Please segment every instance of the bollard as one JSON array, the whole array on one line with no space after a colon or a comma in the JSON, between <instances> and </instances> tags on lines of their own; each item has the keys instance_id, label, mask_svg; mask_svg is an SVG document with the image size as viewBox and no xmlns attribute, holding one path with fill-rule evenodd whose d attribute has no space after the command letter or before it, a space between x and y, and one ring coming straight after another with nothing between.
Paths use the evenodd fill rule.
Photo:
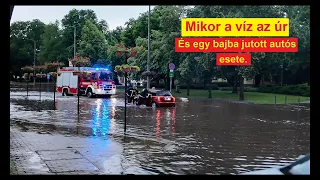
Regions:
<instances>
[{"instance_id":1,"label":"bollard","mask_svg":"<svg viewBox=\"0 0 320 180\"><path fill-rule=\"evenodd\" d=\"M40 98L40 102L41 100L41 78L39 78L39 83L40 81L39 86Z\"/></svg>"},{"instance_id":2,"label":"bollard","mask_svg":"<svg viewBox=\"0 0 320 180\"><path fill-rule=\"evenodd\" d=\"M28 79L27 81L27 98L28 96Z\"/></svg>"},{"instance_id":3,"label":"bollard","mask_svg":"<svg viewBox=\"0 0 320 180\"><path fill-rule=\"evenodd\" d=\"M54 98L54 102L53 100L54 104L54 110L56 110L55 100L55 96L56 86L55 80L53 80L54 86L54 92L53 90Z\"/></svg>"},{"instance_id":4,"label":"bollard","mask_svg":"<svg viewBox=\"0 0 320 180\"><path fill-rule=\"evenodd\" d=\"M276 106L277 100L275 95L274 102L274 106L275 104Z\"/></svg>"},{"instance_id":5,"label":"bollard","mask_svg":"<svg viewBox=\"0 0 320 180\"><path fill-rule=\"evenodd\" d=\"M285 105L287 105L287 96L285 96Z\"/></svg>"}]
</instances>

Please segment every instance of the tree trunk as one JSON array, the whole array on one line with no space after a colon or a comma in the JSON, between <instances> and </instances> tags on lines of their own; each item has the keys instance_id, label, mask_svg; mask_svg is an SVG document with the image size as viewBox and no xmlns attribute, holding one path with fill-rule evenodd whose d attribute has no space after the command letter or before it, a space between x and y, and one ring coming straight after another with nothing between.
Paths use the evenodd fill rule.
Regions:
<instances>
[{"instance_id":1,"label":"tree trunk","mask_svg":"<svg viewBox=\"0 0 320 180\"><path fill-rule=\"evenodd\" d=\"M173 76L172 78L172 89L174 89L174 82L175 78Z\"/></svg>"},{"instance_id":2,"label":"tree trunk","mask_svg":"<svg viewBox=\"0 0 320 180\"><path fill-rule=\"evenodd\" d=\"M237 82L238 76L235 72L233 80L233 86L232 93L237 93L238 92L237 87Z\"/></svg>"},{"instance_id":3,"label":"tree trunk","mask_svg":"<svg viewBox=\"0 0 320 180\"><path fill-rule=\"evenodd\" d=\"M239 100L242 101L244 100L244 79L242 75L240 77L240 88L239 92L240 90L239 96Z\"/></svg>"},{"instance_id":4,"label":"tree trunk","mask_svg":"<svg viewBox=\"0 0 320 180\"><path fill-rule=\"evenodd\" d=\"M159 81L161 80L157 79L156 82L158 88L160 83Z\"/></svg>"},{"instance_id":5,"label":"tree trunk","mask_svg":"<svg viewBox=\"0 0 320 180\"><path fill-rule=\"evenodd\" d=\"M212 89L211 85L209 85L208 90L209 93L208 98L212 98Z\"/></svg>"},{"instance_id":6,"label":"tree trunk","mask_svg":"<svg viewBox=\"0 0 320 180\"><path fill-rule=\"evenodd\" d=\"M254 83L254 87L260 87L261 79L261 74L257 74L254 79L255 85Z\"/></svg>"},{"instance_id":7,"label":"tree trunk","mask_svg":"<svg viewBox=\"0 0 320 180\"><path fill-rule=\"evenodd\" d=\"M187 82L187 96L190 96L190 82Z\"/></svg>"}]
</instances>

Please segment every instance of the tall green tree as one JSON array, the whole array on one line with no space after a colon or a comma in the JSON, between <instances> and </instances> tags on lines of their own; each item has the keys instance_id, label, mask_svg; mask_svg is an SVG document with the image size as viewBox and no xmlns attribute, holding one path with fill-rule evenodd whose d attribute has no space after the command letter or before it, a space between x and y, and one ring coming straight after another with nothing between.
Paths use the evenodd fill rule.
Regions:
<instances>
[{"instance_id":1,"label":"tall green tree","mask_svg":"<svg viewBox=\"0 0 320 180\"><path fill-rule=\"evenodd\" d=\"M36 43L36 47L38 50L42 42L41 37L44 32L45 24L36 18L35 20L29 21L19 21L13 22L10 26L10 70L13 75L21 76L21 67L28 65L32 65L34 58L34 40Z\"/></svg>"},{"instance_id":2,"label":"tall green tree","mask_svg":"<svg viewBox=\"0 0 320 180\"><path fill-rule=\"evenodd\" d=\"M57 20L55 23L51 23L45 26L44 34L42 36L42 44L40 48L41 50L39 54L39 61L43 64L47 62L55 61L60 60L64 60L63 61L67 60L68 56L67 55L67 50L62 41L62 32L59 28L59 23Z\"/></svg>"},{"instance_id":3,"label":"tall green tree","mask_svg":"<svg viewBox=\"0 0 320 180\"><path fill-rule=\"evenodd\" d=\"M74 56L73 55L74 39L74 26L76 29L76 50L79 46L79 41L81 37L82 31L84 25L87 20L90 20L93 24L98 25L98 20L96 15L94 11L92 10L82 10L72 9L64 17L61 21L62 23L62 27L64 28L63 35L63 41L68 48L69 56L70 57Z\"/></svg>"}]
</instances>

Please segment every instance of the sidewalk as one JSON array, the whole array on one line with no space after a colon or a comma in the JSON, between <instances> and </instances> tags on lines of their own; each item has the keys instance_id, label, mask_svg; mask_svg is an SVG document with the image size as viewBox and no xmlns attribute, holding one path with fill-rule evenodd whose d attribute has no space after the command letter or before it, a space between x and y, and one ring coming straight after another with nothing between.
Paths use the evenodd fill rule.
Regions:
<instances>
[{"instance_id":1,"label":"sidewalk","mask_svg":"<svg viewBox=\"0 0 320 180\"><path fill-rule=\"evenodd\" d=\"M137 167L126 160L122 160L123 156L122 153L123 149L121 145L110 139L101 139L85 137L78 137L67 135L53 134L45 134L34 132L24 132L14 127L10 127L10 157L13 167L12 174L20 174L76 174L125 174L133 167ZM137 169L131 169L133 171L137 171Z\"/></svg>"}]
</instances>

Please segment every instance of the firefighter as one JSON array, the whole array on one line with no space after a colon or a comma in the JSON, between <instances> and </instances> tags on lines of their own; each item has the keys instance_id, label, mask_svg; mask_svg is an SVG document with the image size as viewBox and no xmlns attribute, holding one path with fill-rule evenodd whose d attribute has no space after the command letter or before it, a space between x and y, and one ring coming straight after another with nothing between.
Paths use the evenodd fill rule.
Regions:
<instances>
[{"instance_id":1,"label":"firefighter","mask_svg":"<svg viewBox=\"0 0 320 180\"><path fill-rule=\"evenodd\" d=\"M134 98L137 94L138 92L137 91L137 87L135 86L131 86L127 89L126 96L127 94L128 103L132 103L134 99Z\"/></svg>"},{"instance_id":2,"label":"firefighter","mask_svg":"<svg viewBox=\"0 0 320 180\"><path fill-rule=\"evenodd\" d=\"M151 94L149 90L150 89L144 88L141 92L140 94L142 99L141 100L145 106L146 104L147 106L148 100L150 100L151 96Z\"/></svg>"}]
</instances>

